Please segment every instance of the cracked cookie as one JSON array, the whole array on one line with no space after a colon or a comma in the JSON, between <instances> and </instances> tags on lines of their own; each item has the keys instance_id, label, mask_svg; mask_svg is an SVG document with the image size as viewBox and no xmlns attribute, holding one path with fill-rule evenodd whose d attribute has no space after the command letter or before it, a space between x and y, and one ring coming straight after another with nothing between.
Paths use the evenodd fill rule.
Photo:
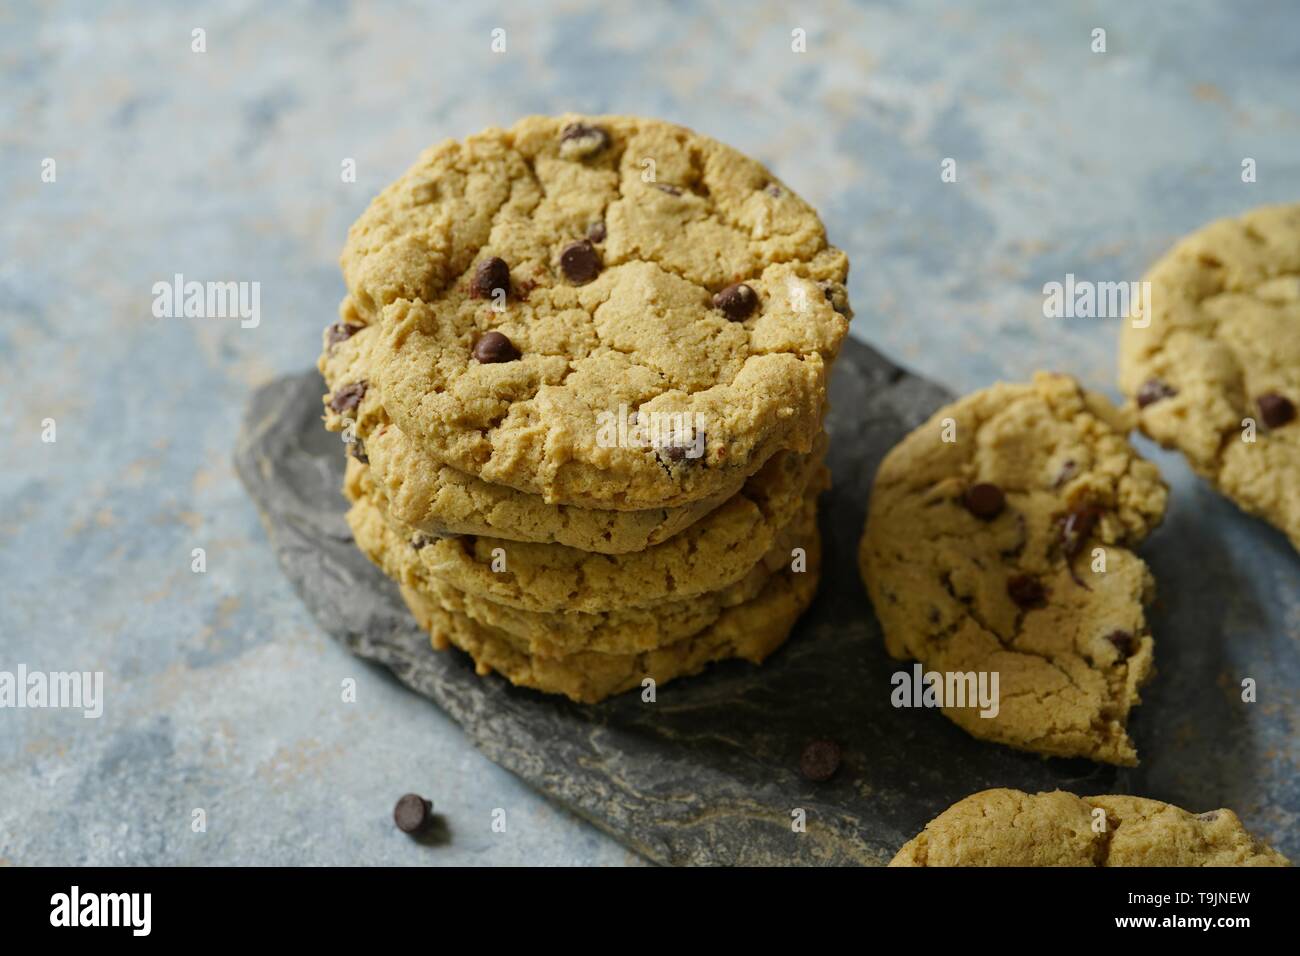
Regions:
<instances>
[{"instance_id":1,"label":"cracked cookie","mask_svg":"<svg viewBox=\"0 0 1300 956\"><path fill-rule=\"evenodd\" d=\"M1030 384L999 384L965 397L940 410L886 455L876 477L859 554L861 571L892 657L917 660L938 673L996 672L1000 681L997 716L981 717L979 706L949 701L943 712L973 736L1040 753L1132 766L1138 757L1125 728L1140 687L1153 673L1153 643L1142 609L1153 598L1154 584L1146 565L1129 548L1144 539L1163 517L1167 491L1154 465L1140 458L1127 441L1128 420L1103 397L1085 390L1069 377L1039 373Z\"/></svg>"},{"instance_id":2,"label":"cracked cookie","mask_svg":"<svg viewBox=\"0 0 1300 956\"><path fill-rule=\"evenodd\" d=\"M760 165L718 142L671 124L636 117L537 117L429 148L406 174L382 192L351 229L341 263L359 324L377 327L367 385L378 388L393 423L435 461L488 482L540 496L547 503L632 511L677 507L730 493L779 450L808 454L821 430L827 371L847 330L846 256L829 245L816 213ZM681 456L664 443L629 446L601 441L602 417L622 410L659 421L684 416L703 440L702 456Z\"/></svg>"},{"instance_id":3,"label":"cracked cookie","mask_svg":"<svg viewBox=\"0 0 1300 956\"><path fill-rule=\"evenodd\" d=\"M1121 795L1079 797L1061 790L1033 795L1012 789L992 789L964 798L927 824L923 832L904 845L888 865L901 867L1006 866L1055 866L1116 867L1289 866L1286 858L1249 834L1233 811L1223 809L1194 814L1160 801Z\"/></svg>"},{"instance_id":4,"label":"cracked cookie","mask_svg":"<svg viewBox=\"0 0 1300 956\"><path fill-rule=\"evenodd\" d=\"M1180 449L1193 468L1238 506L1280 528L1300 550L1300 360L1300 204L1258 208L1238 218L1215 221L1179 241L1144 277L1150 284L1149 303L1137 309L1124 326L1120 346L1120 387L1133 402L1141 430L1165 447Z\"/></svg>"},{"instance_id":5,"label":"cracked cookie","mask_svg":"<svg viewBox=\"0 0 1300 956\"><path fill-rule=\"evenodd\" d=\"M640 686L647 677L661 686L674 678L700 673L709 663L736 657L758 665L785 641L796 621L811 602L816 591L820 567L820 543L815 531L807 545L808 567L800 573L787 569L777 573L755 599L725 609L714 621L693 636L640 653L604 653L584 651L565 656L551 657L529 654L515 636L444 607L437 601L405 584L401 593L421 626L431 633L433 644L440 649L455 645L472 656L479 674L499 673L513 684L565 696L579 703L592 703Z\"/></svg>"}]
</instances>

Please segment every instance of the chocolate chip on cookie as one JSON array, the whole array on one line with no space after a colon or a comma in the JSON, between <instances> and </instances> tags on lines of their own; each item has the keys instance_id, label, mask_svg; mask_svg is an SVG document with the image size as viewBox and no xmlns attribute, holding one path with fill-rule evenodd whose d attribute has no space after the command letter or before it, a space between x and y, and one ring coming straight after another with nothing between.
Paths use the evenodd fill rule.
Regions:
<instances>
[{"instance_id":1,"label":"chocolate chip on cookie","mask_svg":"<svg viewBox=\"0 0 1300 956\"><path fill-rule=\"evenodd\" d=\"M369 459L365 449L364 442L359 438L357 438L349 444L349 454L354 458L363 464L369 464Z\"/></svg>"},{"instance_id":2,"label":"chocolate chip on cookie","mask_svg":"<svg viewBox=\"0 0 1300 956\"><path fill-rule=\"evenodd\" d=\"M1007 593L1018 606L1025 609L1043 606L1046 596L1046 590L1036 577L1026 574L1019 574L1010 578L1007 583Z\"/></svg>"},{"instance_id":3,"label":"chocolate chip on cookie","mask_svg":"<svg viewBox=\"0 0 1300 956\"><path fill-rule=\"evenodd\" d=\"M842 283L828 280L819 283L825 298L836 312L850 319L853 314L849 301L847 289Z\"/></svg>"},{"instance_id":4,"label":"chocolate chip on cookie","mask_svg":"<svg viewBox=\"0 0 1300 956\"><path fill-rule=\"evenodd\" d=\"M743 283L735 283L724 288L713 297L713 306L720 310L732 321L740 321L752 314L758 304L758 297L754 290L749 286Z\"/></svg>"},{"instance_id":5,"label":"chocolate chip on cookie","mask_svg":"<svg viewBox=\"0 0 1300 956\"><path fill-rule=\"evenodd\" d=\"M481 262L475 271L471 284L471 294L476 298L492 298L496 289L503 289L508 296L510 289L510 274L508 264L499 257L491 257Z\"/></svg>"},{"instance_id":6,"label":"chocolate chip on cookie","mask_svg":"<svg viewBox=\"0 0 1300 956\"><path fill-rule=\"evenodd\" d=\"M589 225L586 235L588 240L594 243L599 243L604 241L607 237L607 229L604 221L595 221Z\"/></svg>"},{"instance_id":7,"label":"chocolate chip on cookie","mask_svg":"<svg viewBox=\"0 0 1300 956\"><path fill-rule=\"evenodd\" d=\"M773 198L780 198L783 194L782 188L775 184L769 184L764 191Z\"/></svg>"},{"instance_id":8,"label":"chocolate chip on cookie","mask_svg":"<svg viewBox=\"0 0 1300 956\"><path fill-rule=\"evenodd\" d=\"M514 345L509 338L500 332L494 330L484 333L475 343L473 349L473 357L483 364L489 364L515 361L521 357L521 353Z\"/></svg>"},{"instance_id":9,"label":"chocolate chip on cookie","mask_svg":"<svg viewBox=\"0 0 1300 956\"><path fill-rule=\"evenodd\" d=\"M682 194L682 190L675 185L663 183L656 183L655 185L657 189L666 194L673 196L679 196Z\"/></svg>"},{"instance_id":10,"label":"chocolate chip on cookie","mask_svg":"<svg viewBox=\"0 0 1300 956\"><path fill-rule=\"evenodd\" d=\"M1095 506L1084 504L1073 508L1058 519L1061 551L1068 558L1072 558L1079 554L1101 515L1101 510Z\"/></svg>"},{"instance_id":11,"label":"chocolate chip on cookie","mask_svg":"<svg viewBox=\"0 0 1300 956\"><path fill-rule=\"evenodd\" d=\"M1003 511L1006 501L1004 492L995 484L989 483L977 483L966 490L963 496L963 504L970 513L983 520L991 520L999 515Z\"/></svg>"},{"instance_id":12,"label":"chocolate chip on cookie","mask_svg":"<svg viewBox=\"0 0 1300 956\"><path fill-rule=\"evenodd\" d=\"M339 413L354 409L359 405L367 390L368 382L362 381L345 385L334 392L329 403L330 408Z\"/></svg>"},{"instance_id":13,"label":"chocolate chip on cookie","mask_svg":"<svg viewBox=\"0 0 1300 956\"><path fill-rule=\"evenodd\" d=\"M560 255L560 266L563 273L570 282L579 285L588 283L597 277L601 268L600 258L589 239L583 239L571 243L564 248Z\"/></svg>"},{"instance_id":14,"label":"chocolate chip on cookie","mask_svg":"<svg viewBox=\"0 0 1300 956\"><path fill-rule=\"evenodd\" d=\"M1107 635L1107 639L1114 645L1121 655L1125 657L1131 657L1137 648L1137 643L1135 637L1130 632L1122 630L1116 630Z\"/></svg>"},{"instance_id":15,"label":"chocolate chip on cookie","mask_svg":"<svg viewBox=\"0 0 1300 956\"><path fill-rule=\"evenodd\" d=\"M803 748L800 759L800 771L806 779L816 782L823 782L830 779L839 768L841 761L841 747L833 741L821 739L809 741Z\"/></svg>"},{"instance_id":16,"label":"chocolate chip on cookie","mask_svg":"<svg viewBox=\"0 0 1300 956\"><path fill-rule=\"evenodd\" d=\"M334 345L349 338L366 326L358 323L342 322L338 322L329 326L327 332L327 340L329 345Z\"/></svg>"},{"instance_id":17,"label":"chocolate chip on cookie","mask_svg":"<svg viewBox=\"0 0 1300 956\"><path fill-rule=\"evenodd\" d=\"M393 813L394 822L399 829L408 834L418 834L427 829L432 821L432 802L414 793L407 793L397 801Z\"/></svg>"},{"instance_id":18,"label":"chocolate chip on cookie","mask_svg":"<svg viewBox=\"0 0 1300 956\"><path fill-rule=\"evenodd\" d=\"M1261 418L1268 428L1277 428L1292 422L1296 417L1296 407L1291 400L1281 394L1269 392L1261 395L1255 400L1259 409Z\"/></svg>"},{"instance_id":19,"label":"chocolate chip on cookie","mask_svg":"<svg viewBox=\"0 0 1300 956\"><path fill-rule=\"evenodd\" d=\"M1159 379L1152 378L1143 383L1137 392L1136 399L1140 408L1144 408L1154 403L1177 394L1176 390Z\"/></svg>"},{"instance_id":20,"label":"chocolate chip on cookie","mask_svg":"<svg viewBox=\"0 0 1300 956\"><path fill-rule=\"evenodd\" d=\"M606 130L598 126L577 122L566 125L561 132L560 141L560 155L566 158L587 158L603 150L609 145L610 137Z\"/></svg>"},{"instance_id":21,"label":"chocolate chip on cookie","mask_svg":"<svg viewBox=\"0 0 1300 956\"><path fill-rule=\"evenodd\" d=\"M701 430L694 435L688 438L684 436L675 436L672 440L661 445L656 449L662 457L674 462L679 462L683 460L697 460L703 457L703 454L697 456L691 454L697 440L702 450L705 442L705 433Z\"/></svg>"}]
</instances>

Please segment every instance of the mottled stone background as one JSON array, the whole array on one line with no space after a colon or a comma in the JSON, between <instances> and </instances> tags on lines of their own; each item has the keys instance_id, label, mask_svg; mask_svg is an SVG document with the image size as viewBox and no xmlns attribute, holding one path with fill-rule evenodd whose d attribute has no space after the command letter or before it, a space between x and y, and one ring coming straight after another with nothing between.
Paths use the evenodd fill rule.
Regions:
<instances>
[{"instance_id":1,"label":"mottled stone background","mask_svg":"<svg viewBox=\"0 0 1300 956\"><path fill-rule=\"evenodd\" d=\"M590 3L5 4L0 11L0 394L4 405L0 513L0 669L104 670L108 681L103 719L56 711L0 710L0 863L627 863L632 855L483 759L437 709L321 635L281 576L229 458L249 388L311 364L343 289L335 263L349 221L430 142L539 111L630 112L680 120L759 157L823 211L832 239L851 253L855 333L956 391L1055 367L1113 392L1115 321L1042 318L1042 283L1065 278L1132 279L1177 236L1207 219L1300 194L1300 13L1289 3L878 4ZM1287 638L1292 668L1300 634L1297 559L1278 535L1239 516L1164 454L1158 458L1175 490L1169 535L1188 528L1207 565L1237 575L1214 621ZM151 285L180 272L190 279L260 281L263 321L253 330L229 320L153 319ZM1269 731L1254 753L1224 755L1243 774L1296 777L1296 690L1272 688ZM450 843L422 847L394 832L389 816L394 797L411 788L431 795L448 819ZM1297 857L1296 819L1278 807L1236 806L1254 827ZM1197 695L1232 694L1232 674L1218 688L1155 686L1146 705L1197 709ZM490 832L492 808L508 809L509 834ZM207 549L207 574L190 573L192 548ZM957 159L958 182L940 183L942 158ZM1206 808L1236 789L1207 781ZM208 833L190 832L192 808L208 811ZM1258 161L1258 183L1241 183L1242 158ZM358 702L340 702L340 681L357 680ZM490 53L490 32L506 29L507 53ZM42 419L57 420L57 443L40 442ZM1107 30L1107 53L1090 51L1092 29ZM206 29L207 53L190 52L193 28ZM339 181L343 159L356 159L357 183ZM807 53L791 52L793 29L807 31ZM57 161L57 182L41 182L43 158Z\"/></svg>"}]
</instances>

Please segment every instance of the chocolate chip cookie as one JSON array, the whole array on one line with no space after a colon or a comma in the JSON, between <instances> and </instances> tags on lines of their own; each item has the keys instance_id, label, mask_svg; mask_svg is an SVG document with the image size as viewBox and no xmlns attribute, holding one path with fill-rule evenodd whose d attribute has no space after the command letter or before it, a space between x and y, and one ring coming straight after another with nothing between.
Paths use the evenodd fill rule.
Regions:
<instances>
[{"instance_id":1,"label":"chocolate chip cookie","mask_svg":"<svg viewBox=\"0 0 1300 956\"><path fill-rule=\"evenodd\" d=\"M1033 795L1010 789L992 789L964 798L927 824L923 832L904 845L889 865L897 867L991 866L1174 867L1235 866L1290 866L1286 858L1249 834L1233 811L1222 809L1196 814L1154 800L1120 795L1081 797L1061 791Z\"/></svg>"},{"instance_id":2,"label":"chocolate chip cookie","mask_svg":"<svg viewBox=\"0 0 1300 956\"><path fill-rule=\"evenodd\" d=\"M1277 526L1300 549L1300 350L1300 204L1258 208L1238 218L1215 221L1181 240L1149 270L1150 297L1125 323L1120 346L1120 386L1133 402L1142 431L1166 447L1180 449L1194 469L1244 510Z\"/></svg>"},{"instance_id":3,"label":"chocolate chip cookie","mask_svg":"<svg viewBox=\"0 0 1300 956\"><path fill-rule=\"evenodd\" d=\"M319 364L329 389L325 400L327 427L337 431L347 430L355 451L366 458L376 490L384 498L384 510L403 524L433 536L465 534L547 544L552 543L601 554L627 554L661 543L713 511L739 489L680 507L624 511L547 504L540 496L493 484L435 461L389 420L376 388L370 388L370 344L376 340L375 329L350 321L346 302L344 323L353 329L345 339L338 337L333 325L326 332L326 343ZM750 497L796 503L802 492L803 457L787 450L773 455L756 474L741 482L750 488ZM330 406L335 393L364 382L368 386L355 406L336 413ZM824 456L825 434L818 436L811 455Z\"/></svg>"},{"instance_id":4,"label":"chocolate chip cookie","mask_svg":"<svg viewBox=\"0 0 1300 956\"><path fill-rule=\"evenodd\" d=\"M1000 699L997 716L981 716L981 707L947 700L944 713L974 736L1041 753L1132 765L1138 756L1125 728L1140 687L1153 673L1153 642L1142 609L1153 597L1154 583L1145 563L1130 550L1162 520L1167 493L1155 466L1139 457L1126 439L1128 419L1103 397L1087 391L1067 376L1038 374L1030 384L997 384L942 408L886 455L875 479L859 564L892 657L917 660L939 673L997 673Z\"/></svg>"},{"instance_id":5,"label":"chocolate chip cookie","mask_svg":"<svg viewBox=\"0 0 1300 956\"><path fill-rule=\"evenodd\" d=\"M847 330L846 257L829 244L813 210L758 163L715 141L671 124L635 117L534 117L426 150L412 168L381 193L351 229L342 264L358 324L377 328L365 388L378 388L391 421L436 462L485 481L542 497L547 503L630 511L678 507L732 492L779 450L808 454L821 430L827 371ZM602 424L622 410L642 421L685 421L702 440L700 456L678 455L672 442L612 443L602 440ZM361 380L338 383L332 394L342 415L360 398Z\"/></svg>"}]
</instances>

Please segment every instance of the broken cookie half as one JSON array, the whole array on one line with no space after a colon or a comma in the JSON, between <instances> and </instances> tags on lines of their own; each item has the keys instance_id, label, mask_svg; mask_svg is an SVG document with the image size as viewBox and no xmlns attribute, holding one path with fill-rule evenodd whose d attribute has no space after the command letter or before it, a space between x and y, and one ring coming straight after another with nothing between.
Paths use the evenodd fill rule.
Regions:
<instances>
[{"instance_id":1,"label":"broken cookie half","mask_svg":"<svg viewBox=\"0 0 1300 956\"><path fill-rule=\"evenodd\" d=\"M1146 565L1131 549L1160 524L1168 492L1155 466L1138 456L1126 437L1132 423L1111 403L1065 376L1039 373L1030 384L996 384L942 408L886 455L876 477L859 557L862 573L892 657L923 663L929 688L948 717L976 737L1044 754L1134 766L1138 754L1126 730L1130 711L1139 701L1138 689L1153 675L1153 644L1143 609L1154 598L1154 582ZM991 702L952 692L976 684L996 690Z\"/></svg>"}]
</instances>

